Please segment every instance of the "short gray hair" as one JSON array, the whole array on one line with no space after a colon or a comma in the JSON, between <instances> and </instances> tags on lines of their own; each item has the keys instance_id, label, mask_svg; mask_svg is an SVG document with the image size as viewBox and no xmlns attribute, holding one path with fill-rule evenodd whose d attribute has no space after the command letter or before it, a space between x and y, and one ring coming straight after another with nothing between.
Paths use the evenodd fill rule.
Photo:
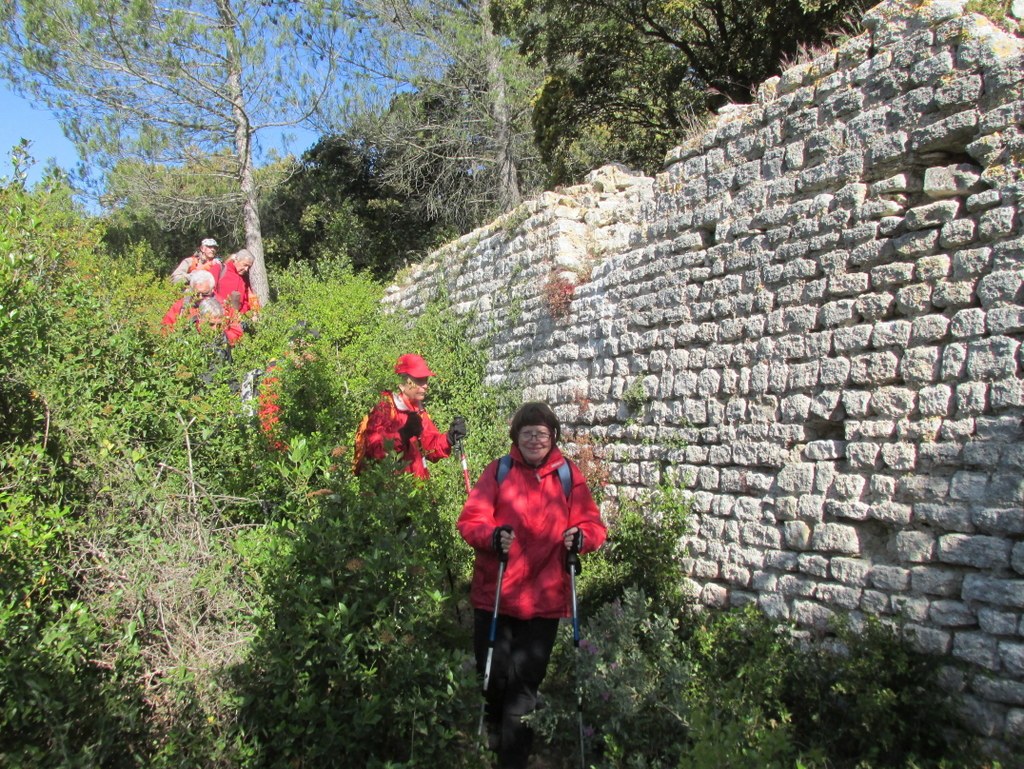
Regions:
<instances>
[{"instance_id":1,"label":"short gray hair","mask_svg":"<svg viewBox=\"0 0 1024 769\"><path fill-rule=\"evenodd\" d=\"M255 261L254 255L247 249L243 248L229 257L229 261L239 262L240 261L245 261L251 263Z\"/></svg>"},{"instance_id":2,"label":"short gray hair","mask_svg":"<svg viewBox=\"0 0 1024 769\"><path fill-rule=\"evenodd\" d=\"M203 299L199 304L198 309L199 315L204 318L219 318L224 316L224 308L218 300L211 297Z\"/></svg>"},{"instance_id":3,"label":"short gray hair","mask_svg":"<svg viewBox=\"0 0 1024 769\"><path fill-rule=\"evenodd\" d=\"M206 285L211 289L215 288L216 284L216 280L212 274L206 270L194 270L189 276L189 287L195 290L199 290Z\"/></svg>"}]
</instances>

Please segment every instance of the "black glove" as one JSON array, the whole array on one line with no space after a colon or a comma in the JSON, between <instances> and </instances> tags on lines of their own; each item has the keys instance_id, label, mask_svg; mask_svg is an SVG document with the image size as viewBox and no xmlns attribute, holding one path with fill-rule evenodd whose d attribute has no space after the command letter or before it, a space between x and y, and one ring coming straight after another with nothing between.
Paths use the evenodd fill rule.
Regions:
<instances>
[{"instance_id":1,"label":"black glove","mask_svg":"<svg viewBox=\"0 0 1024 769\"><path fill-rule=\"evenodd\" d=\"M492 534L492 549L500 555L506 555L501 545L501 536L502 532L513 533L513 530L511 526L506 525L504 526L496 527Z\"/></svg>"},{"instance_id":2,"label":"black glove","mask_svg":"<svg viewBox=\"0 0 1024 769\"><path fill-rule=\"evenodd\" d=\"M422 420L419 414L415 412L407 412L407 417L403 426L399 429L398 434L402 438L403 442L408 443L412 438L419 437L422 433Z\"/></svg>"},{"instance_id":3,"label":"black glove","mask_svg":"<svg viewBox=\"0 0 1024 769\"><path fill-rule=\"evenodd\" d=\"M453 445L468 435L468 429L466 423L465 418L461 416L456 416L453 420L447 434L449 445Z\"/></svg>"},{"instance_id":4,"label":"black glove","mask_svg":"<svg viewBox=\"0 0 1024 769\"><path fill-rule=\"evenodd\" d=\"M573 533L570 551L572 553L578 554L581 550L583 546L583 534L581 530L577 528L577 530Z\"/></svg>"}]
</instances>

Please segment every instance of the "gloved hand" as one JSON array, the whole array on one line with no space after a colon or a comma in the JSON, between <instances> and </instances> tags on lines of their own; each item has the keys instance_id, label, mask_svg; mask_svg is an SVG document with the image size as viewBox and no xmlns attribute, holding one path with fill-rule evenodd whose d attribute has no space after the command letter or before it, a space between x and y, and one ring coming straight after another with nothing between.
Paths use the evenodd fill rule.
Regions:
<instances>
[{"instance_id":1,"label":"gloved hand","mask_svg":"<svg viewBox=\"0 0 1024 769\"><path fill-rule=\"evenodd\" d=\"M398 431L399 435L406 444L413 438L418 437L422 434L422 420L419 414L415 412L408 412L405 424Z\"/></svg>"},{"instance_id":2,"label":"gloved hand","mask_svg":"<svg viewBox=\"0 0 1024 769\"><path fill-rule=\"evenodd\" d=\"M564 543L567 550L572 553L579 553L583 546L583 533L577 526L563 532Z\"/></svg>"},{"instance_id":3,"label":"gloved hand","mask_svg":"<svg viewBox=\"0 0 1024 769\"><path fill-rule=\"evenodd\" d=\"M512 527L507 525L494 528L492 535L492 548L496 553L507 555L510 549L514 535Z\"/></svg>"},{"instance_id":4,"label":"gloved hand","mask_svg":"<svg viewBox=\"0 0 1024 769\"><path fill-rule=\"evenodd\" d=\"M456 416L453 420L447 434L449 445L453 445L468 435L468 430L464 416Z\"/></svg>"}]
</instances>

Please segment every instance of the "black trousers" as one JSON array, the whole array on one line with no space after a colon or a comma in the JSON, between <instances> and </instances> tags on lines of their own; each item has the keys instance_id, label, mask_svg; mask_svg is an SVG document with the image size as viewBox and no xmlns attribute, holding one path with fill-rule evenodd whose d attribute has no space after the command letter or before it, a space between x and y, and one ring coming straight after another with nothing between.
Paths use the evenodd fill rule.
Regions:
<instances>
[{"instance_id":1,"label":"black trousers","mask_svg":"<svg viewBox=\"0 0 1024 769\"><path fill-rule=\"evenodd\" d=\"M521 719L536 708L539 688L545 676L558 628L558 619L539 618L523 620L499 614L485 706L485 719L490 738L489 745L498 752L498 769L525 769L531 750L533 738L532 731ZM483 676L487 658L492 612L476 609L474 616L474 647L478 673Z\"/></svg>"}]
</instances>

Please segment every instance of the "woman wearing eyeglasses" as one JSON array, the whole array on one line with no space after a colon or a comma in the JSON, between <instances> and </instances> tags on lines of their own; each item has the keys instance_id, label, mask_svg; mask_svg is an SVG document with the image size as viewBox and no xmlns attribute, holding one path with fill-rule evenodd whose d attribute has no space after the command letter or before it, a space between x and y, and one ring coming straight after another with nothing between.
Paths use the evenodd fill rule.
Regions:
<instances>
[{"instance_id":1,"label":"woman wearing eyeglasses","mask_svg":"<svg viewBox=\"0 0 1024 769\"><path fill-rule=\"evenodd\" d=\"M508 457L494 460L481 475L466 501L458 522L459 534L477 552L470 595L474 610L474 644L478 673L484 675L502 553L507 554L485 703L489 747L497 752L499 769L524 769L530 754L533 733L521 719L536 708L538 689L545 676L560 618L570 616L570 587L565 558L568 552L588 553L603 545L607 531L581 471L559 451L560 421L545 403L528 402L513 415L510 431L512 446Z\"/></svg>"}]
</instances>

